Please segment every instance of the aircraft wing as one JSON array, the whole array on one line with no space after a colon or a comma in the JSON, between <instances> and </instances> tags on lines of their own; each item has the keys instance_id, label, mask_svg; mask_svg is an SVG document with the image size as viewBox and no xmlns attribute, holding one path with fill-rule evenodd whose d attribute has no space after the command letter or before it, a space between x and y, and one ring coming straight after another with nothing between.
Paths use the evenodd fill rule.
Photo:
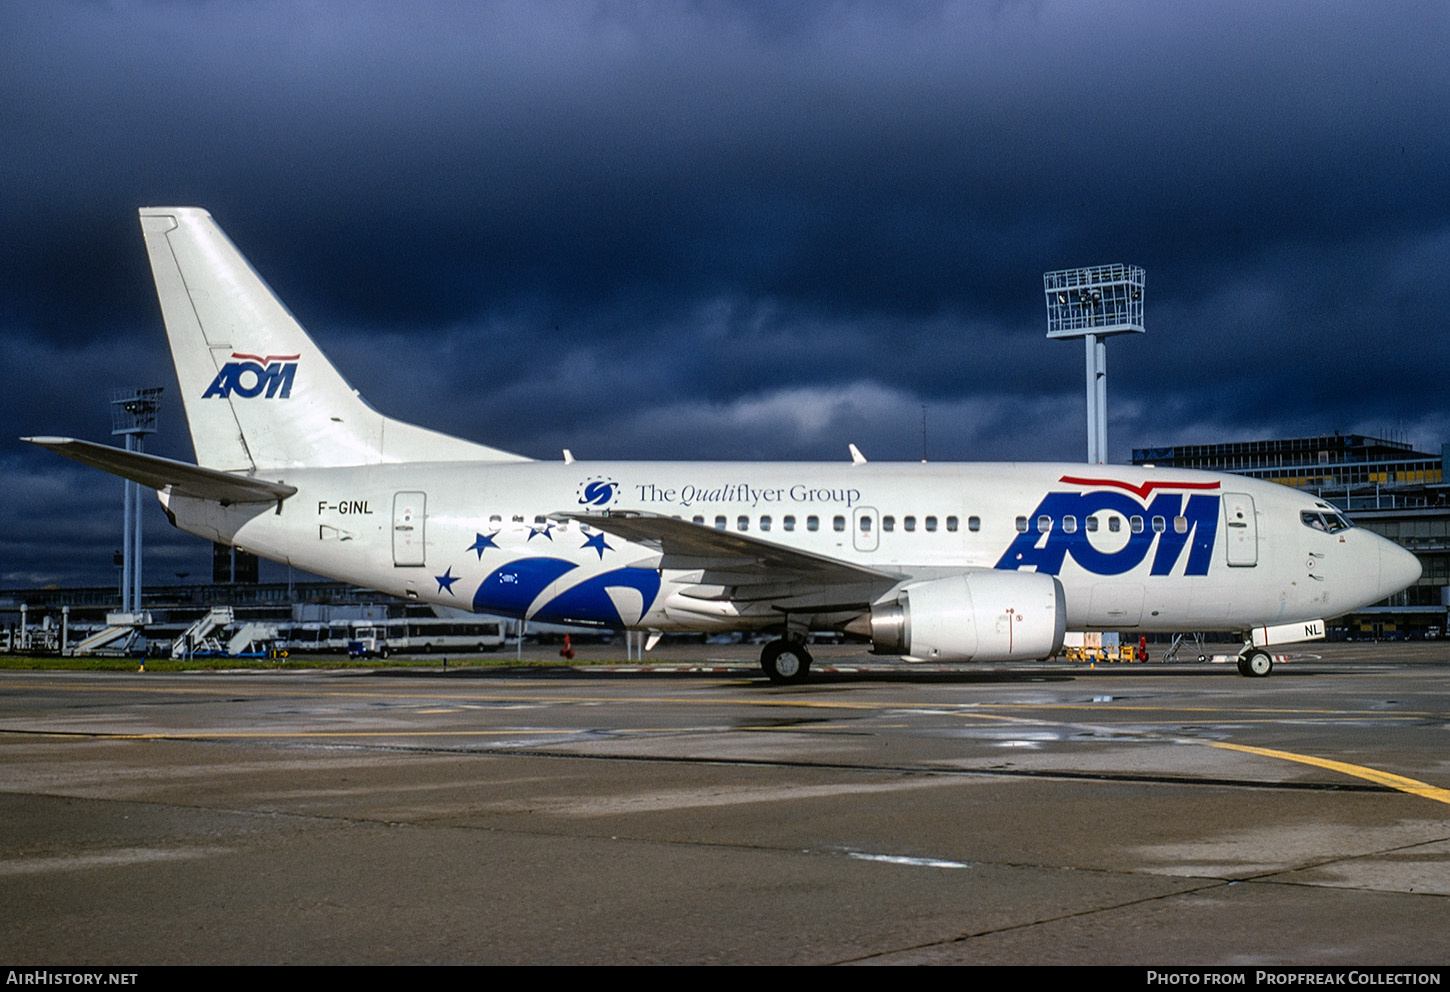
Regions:
<instances>
[{"instance_id":1,"label":"aircraft wing","mask_svg":"<svg viewBox=\"0 0 1450 992\"><path fill-rule=\"evenodd\" d=\"M296 487L202 467L165 458L75 439L59 437L29 437L21 439L74 460L157 490L168 489L175 494L219 502L223 504L276 502L297 493Z\"/></svg>"},{"instance_id":2,"label":"aircraft wing","mask_svg":"<svg viewBox=\"0 0 1450 992\"><path fill-rule=\"evenodd\" d=\"M660 552L662 559L658 567L676 569L703 569L705 581L721 581L731 585L760 585L807 581L823 586L850 586L899 582L900 575L780 545L751 535L721 530L668 516L635 511L617 511L600 514L562 513L557 516L580 522L604 532Z\"/></svg>"}]
</instances>

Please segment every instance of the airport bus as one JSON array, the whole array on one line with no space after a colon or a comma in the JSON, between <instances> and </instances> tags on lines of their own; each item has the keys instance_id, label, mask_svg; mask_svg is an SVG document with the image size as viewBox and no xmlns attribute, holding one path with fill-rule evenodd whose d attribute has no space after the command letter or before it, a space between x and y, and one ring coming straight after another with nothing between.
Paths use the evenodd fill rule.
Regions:
<instances>
[{"instance_id":1,"label":"airport bus","mask_svg":"<svg viewBox=\"0 0 1450 992\"><path fill-rule=\"evenodd\" d=\"M505 643L505 621L494 619L475 619L461 620L449 618L413 617L385 620L354 620L347 648L349 654L355 657L370 656L388 657L391 653L488 652L496 650Z\"/></svg>"}]
</instances>

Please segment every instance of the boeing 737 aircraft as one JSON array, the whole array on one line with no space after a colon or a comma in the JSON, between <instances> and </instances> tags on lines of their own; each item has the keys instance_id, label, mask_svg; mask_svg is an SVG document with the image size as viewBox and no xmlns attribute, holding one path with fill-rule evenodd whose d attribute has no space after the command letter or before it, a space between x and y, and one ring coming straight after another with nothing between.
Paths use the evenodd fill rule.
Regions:
<instances>
[{"instance_id":1,"label":"boeing 737 aircraft","mask_svg":"<svg viewBox=\"0 0 1450 992\"><path fill-rule=\"evenodd\" d=\"M1334 507L1301 492L1229 474L1076 464L870 464L855 449L840 463L695 463L538 461L386 418L359 397L203 209L145 208L140 217L198 463L194 465L66 438L39 437L26 440L157 490L170 522L188 532L313 572L414 600L530 620L652 632L774 631L760 664L774 682L799 682L808 672L807 632L834 628L870 641L873 651L917 661L1042 660L1060 650L1066 630L1243 631L1239 670L1246 675L1268 675L1271 645L1323 637L1325 620L1385 598L1419 578L1418 560L1390 542L1350 524Z\"/></svg>"}]
</instances>

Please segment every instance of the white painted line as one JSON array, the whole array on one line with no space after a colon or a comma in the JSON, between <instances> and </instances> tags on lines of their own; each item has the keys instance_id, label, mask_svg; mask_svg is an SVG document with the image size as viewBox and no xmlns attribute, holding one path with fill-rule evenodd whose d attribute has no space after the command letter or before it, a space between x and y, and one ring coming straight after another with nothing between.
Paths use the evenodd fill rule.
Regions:
<instances>
[{"instance_id":1,"label":"white painted line","mask_svg":"<svg viewBox=\"0 0 1450 992\"><path fill-rule=\"evenodd\" d=\"M959 862L936 859L862 853L858 852L848 852L850 857L856 859L912 866L943 868L969 868L968 864Z\"/></svg>"}]
</instances>

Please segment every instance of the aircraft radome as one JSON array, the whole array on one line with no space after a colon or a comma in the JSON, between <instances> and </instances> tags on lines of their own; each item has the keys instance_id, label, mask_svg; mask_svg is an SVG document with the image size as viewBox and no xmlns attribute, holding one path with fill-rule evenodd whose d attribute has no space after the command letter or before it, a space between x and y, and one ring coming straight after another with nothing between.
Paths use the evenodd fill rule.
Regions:
<instances>
[{"instance_id":1,"label":"aircraft radome","mask_svg":"<svg viewBox=\"0 0 1450 992\"><path fill-rule=\"evenodd\" d=\"M808 673L807 632L832 629L869 639L875 652L914 660L989 661L1044 659L1059 650L1066 630L1241 630L1240 672L1265 676L1273 665L1266 646L1324 636L1324 620L1383 599L1417 580L1421 567L1409 552L1348 522L1334 507L1298 491L1234 475L1085 464L872 463L855 453L838 463L541 462L390 419L376 412L352 389L203 209L146 207L140 217L198 463L194 465L66 438L28 438L43 447L156 489L171 523L188 532L313 572L414 600L529 620L647 631L773 631L760 663L771 680L794 683Z\"/></svg>"}]
</instances>

